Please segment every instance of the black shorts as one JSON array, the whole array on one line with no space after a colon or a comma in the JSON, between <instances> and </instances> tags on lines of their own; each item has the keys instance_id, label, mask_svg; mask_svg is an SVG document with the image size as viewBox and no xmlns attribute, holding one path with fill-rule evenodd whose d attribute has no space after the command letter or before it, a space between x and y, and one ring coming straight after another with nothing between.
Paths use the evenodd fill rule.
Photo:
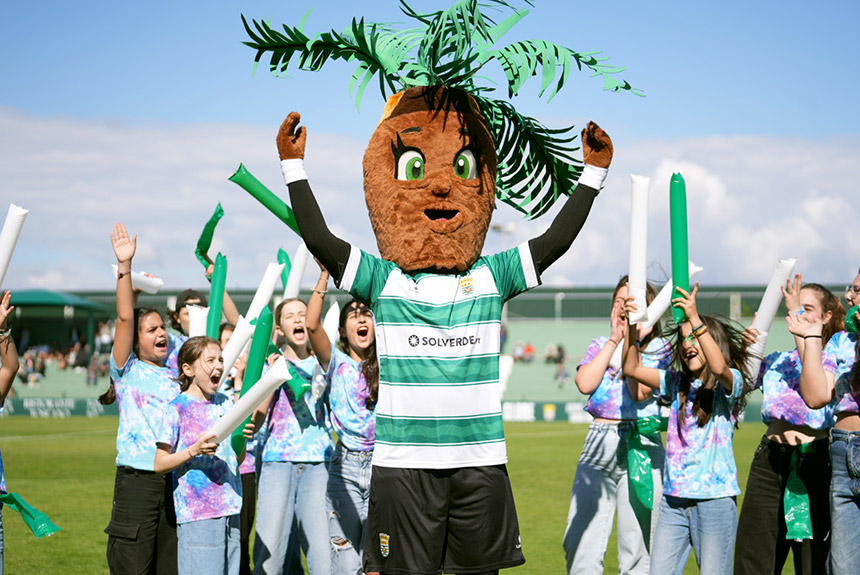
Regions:
<instances>
[{"instance_id":1,"label":"black shorts","mask_svg":"<svg viewBox=\"0 0 860 575\"><path fill-rule=\"evenodd\" d=\"M443 566L446 573L462 574L479 573L520 565L525 562L522 552L515 506L509 479L504 465L441 470L373 467L364 553L364 571L399 575L403 574L432 575L441 573Z\"/></svg>"}]
</instances>

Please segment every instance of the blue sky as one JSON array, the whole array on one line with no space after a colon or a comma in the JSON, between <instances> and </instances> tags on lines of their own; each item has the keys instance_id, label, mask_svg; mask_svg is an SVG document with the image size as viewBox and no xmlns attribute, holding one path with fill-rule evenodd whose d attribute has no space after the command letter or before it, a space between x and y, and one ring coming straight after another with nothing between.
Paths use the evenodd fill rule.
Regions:
<instances>
[{"instance_id":1,"label":"blue sky","mask_svg":"<svg viewBox=\"0 0 860 575\"><path fill-rule=\"evenodd\" d=\"M136 267L161 275L170 288L204 285L192 255L198 233L219 200L227 211L214 243L231 261L227 285L253 288L279 246L293 251L297 240L226 179L241 160L274 191L282 194L273 142L277 128L287 111L300 110L310 132L308 167L312 182L331 226L349 240L372 251L374 243L361 196L361 152L379 118L383 100L370 86L358 113L346 87L353 66L338 63L320 73L295 72L290 79L272 78L262 66L254 76L240 16L295 24L312 7L307 31L343 30L354 15L377 21L404 21L395 2L364 2L125 3L96 1L15 3L6 7L0 29L0 161L0 211L12 202L31 210L4 287L113 288L107 269L113 257L106 239L113 222L120 219L142 236ZM617 150L610 180L574 249L543 278L548 284L609 285L626 269L630 172L652 175L650 274L659 281L669 256L663 197L670 172L683 169L691 198L691 257L706 268L701 280L716 283L765 283L778 257L799 256L798 267L816 281L842 283L860 264L860 244L849 231L858 229L857 167L860 163L860 112L857 105L860 5L848 1L815 5L797 2L539 2L506 39L544 38L580 51L602 51L646 97L602 92L600 80L580 72L550 104L536 99L539 81L527 84L515 105L553 127L595 119L611 133ZM526 240L549 224L518 222L517 242ZM447 2L413 2L419 10L447 7ZM500 207L495 222L516 220L516 214ZM496 251L503 241L490 235L485 250Z\"/></svg>"}]
</instances>

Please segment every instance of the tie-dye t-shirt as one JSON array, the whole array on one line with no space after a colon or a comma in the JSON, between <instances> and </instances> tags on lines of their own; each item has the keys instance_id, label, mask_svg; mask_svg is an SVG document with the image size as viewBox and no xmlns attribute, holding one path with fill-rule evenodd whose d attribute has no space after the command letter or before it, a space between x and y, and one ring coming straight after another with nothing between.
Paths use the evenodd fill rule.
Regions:
<instances>
[{"instance_id":1,"label":"tie-dye t-shirt","mask_svg":"<svg viewBox=\"0 0 860 575\"><path fill-rule=\"evenodd\" d=\"M762 362L759 375L755 386L762 389L763 395L761 414L763 422L767 424L775 420L785 422L793 425L806 426L816 429L828 429L835 424L832 405L819 409L809 409L800 394L800 377L802 368L798 351L788 352L776 352L766 356Z\"/></svg>"},{"instance_id":2,"label":"tie-dye t-shirt","mask_svg":"<svg viewBox=\"0 0 860 575\"><path fill-rule=\"evenodd\" d=\"M263 462L325 462L331 459L334 446L330 432L327 402L327 392L316 402L309 390L297 398L286 382L276 391L269 410L262 457ZM307 381L311 381L318 364L316 357L311 356L292 365Z\"/></svg>"},{"instance_id":3,"label":"tie-dye t-shirt","mask_svg":"<svg viewBox=\"0 0 860 575\"><path fill-rule=\"evenodd\" d=\"M114 384L120 415L117 436L117 466L128 466L136 469L152 471L154 467L156 432L168 403L180 393L179 385L166 367L160 367L141 361L132 354L121 368L116 365L113 353L110 354L110 371Z\"/></svg>"},{"instance_id":4,"label":"tie-dye t-shirt","mask_svg":"<svg viewBox=\"0 0 860 575\"><path fill-rule=\"evenodd\" d=\"M699 379L692 382L686 402L685 417L680 430L678 424L679 401L678 390L684 374L669 370L660 370L660 394L672 400L667 437L663 495L696 499L708 499L740 495L732 443L736 418L733 412L743 389L743 378L739 371L732 369L733 389L729 396L721 385L717 383L714 393L712 418L700 428L693 413L693 404L702 383Z\"/></svg>"},{"instance_id":5,"label":"tie-dye t-shirt","mask_svg":"<svg viewBox=\"0 0 860 575\"><path fill-rule=\"evenodd\" d=\"M835 400L834 415L845 412L854 413L860 413L857 400L851 392L849 378L855 359L856 346L858 338L857 334L842 331L835 334L830 340L824 350L822 360L824 369L835 374Z\"/></svg>"},{"instance_id":6,"label":"tie-dye t-shirt","mask_svg":"<svg viewBox=\"0 0 860 575\"><path fill-rule=\"evenodd\" d=\"M171 376L175 379L177 379L179 374L178 363L178 354L182 346L189 338L185 335L168 332L168 354L165 360L165 366L170 370Z\"/></svg>"},{"instance_id":7,"label":"tie-dye t-shirt","mask_svg":"<svg viewBox=\"0 0 860 575\"><path fill-rule=\"evenodd\" d=\"M241 479L237 471L237 461L229 440L218 445L215 455L199 455L182 464L174 470L174 500L177 522L182 523L239 514L242 506L242 490ZM232 401L225 395L216 392L211 401L196 398L187 393L182 393L168 404L157 438L158 443L170 445L176 453L195 444L199 436L211 428L233 405Z\"/></svg>"},{"instance_id":8,"label":"tie-dye t-shirt","mask_svg":"<svg viewBox=\"0 0 860 575\"><path fill-rule=\"evenodd\" d=\"M329 401L331 409L331 423L342 444L352 451L373 451L375 440L375 412L366 408L366 401L369 396L369 390L361 369L361 363L357 362L348 355L333 347L326 379L330 382Z\"/></svg>"},{"instance_id":9,"label":"tie-dye t-shirt","mask_svg":"<svg viewBox=\"0 0 860 575\"><path fill-rule=\"evenodd\" d=\"M589 397L585 410L594 417L609 419L637 419L659 414L659 408L653 397L641 402L635 402L620 371L609 367L606 371L599 385ZM641 355L643 366L665 369L671 362L671 351L665 338L655 338L646 346ZM593 361L610 338L601 336L592 341L577 369Z\"/></svg>"}]
</instances>

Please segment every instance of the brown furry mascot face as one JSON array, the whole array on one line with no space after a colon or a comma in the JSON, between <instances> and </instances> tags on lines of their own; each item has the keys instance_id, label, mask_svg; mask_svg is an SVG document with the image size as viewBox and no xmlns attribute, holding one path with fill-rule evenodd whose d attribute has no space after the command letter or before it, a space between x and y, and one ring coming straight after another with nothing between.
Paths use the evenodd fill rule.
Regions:
<instances>
[{"instance_id":1,"label":"brown furry mascot face","mask_svg":"<svg viewBox=\"0 0 860 575\"><path fill-rule=\"evenodd\" d=\"M381 256L407 271L463 272L480 256L494 207L497 158L493 142L473 99L462 91L420 87L408 89L390 99L382 121L372 136L363 160L365 197Z\"/></svg>"}]
</instances>

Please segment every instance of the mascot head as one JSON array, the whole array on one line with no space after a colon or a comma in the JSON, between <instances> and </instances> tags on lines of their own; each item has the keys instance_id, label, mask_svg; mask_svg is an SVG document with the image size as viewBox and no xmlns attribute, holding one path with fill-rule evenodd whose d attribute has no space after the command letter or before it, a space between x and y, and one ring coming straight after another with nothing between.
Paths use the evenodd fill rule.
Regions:
<instances>
[{"instance_id":1,"label":"mascot head","mask_svg":"<svg viewBox=\"0 0 860 575\"><path fill-rule=\"evenodd\" d=\"M492 139L474 99L463 90L414 86L389 98L382 120L372 136L363 160L365 198L381 256L407 271L426 271L459 272L468 269L480 255L494 208L497 157Z\"/></svg>"}]
</instances>

